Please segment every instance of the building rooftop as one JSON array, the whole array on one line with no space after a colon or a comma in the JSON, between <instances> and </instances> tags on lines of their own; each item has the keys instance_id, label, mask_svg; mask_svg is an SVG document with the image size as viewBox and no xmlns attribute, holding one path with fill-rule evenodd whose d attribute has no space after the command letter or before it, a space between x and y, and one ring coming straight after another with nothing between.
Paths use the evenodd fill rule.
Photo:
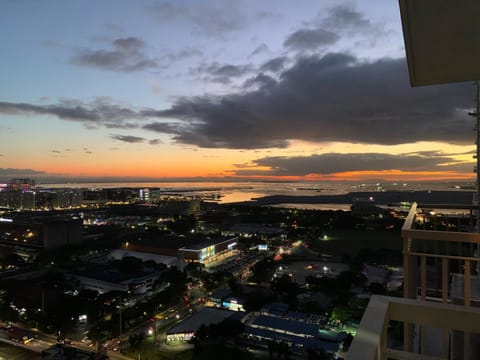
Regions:
<instances>
[{"instance_id":1,"label":"building rooftop","mask_svg":"<svg viewBox=\"0 0 480 360\"><path fill-rule=\"evenodd\" d=\"M311 324L296 320L270 316L263 315L259 315L251 324L252 327L257 327L278 330L282 332L289 333L292 335L301 336L307 335L311 337L317 337L320 333L319 331L320 329L318 325Z\"/></svg>"},{"instance_id":2,"label":"building rooftop","mask_svg":"<svg viewBox=\"0 0 480 360\"><path fill-rule=\"evenodd\" d=\"M92 351L85 350L74 347L67 346L60 344L56 344L45 350L41 354L41 359L44 360L100 360L107 359L107 357Z\"/></svg>"},{"instance_id":3,"label":"building rooftop","mask_svg":"<svg viewBox=\"0 0 480 360\"><path fill-rule=\"evenodd\" d=\"M166 331L167 334L175 334L182 333L195 332L203 325L207 326L212 324L216 324L221 322L225 319L229 318L231 315L237 313L231 311L213 308L206 307L201 310L185 320Z\"/></svg>"},{"instance_id":4,"label":"building rooftop","mask_svg":"<svg viewBox=\"0 0 480 360\"><path fill-rule=\"evenodd\" d=\"M136 251L130 251L122 249L115 249L109 253L108 257L109 259L120 260L126 257L134 257L142 260L143 261L149 261L151 260L157 263L161 263L175 265L177 264L177 258L173 256L161 255L162 254L151 253Z\"/></svg>"},{"instance_id":5,"label":"building rooftop","mask_svg":"<svg viewBox=\"0 0 480 360\"><path fill-rule=\"evenodd\" d=\"M92 269L82 272L77 275L107 282L116 283L120 283L129 281L135 279L141 278L155 274L157 272L151 271L144 271L135 274L122 272L118 269L112 268L105 266L98 266Z\"/></svg>"},{"instance_id":6,"label":"building rooftop","mask_svg":"<svg viewBox=\"0 0 480 360\"><path fill-rule=\"evenodd\" d=\"M289 307L289 305L284 303L271 303L263 306L261 310L262 313L266 313L276 315L282 316L283 315L288 311Z\"/></svg>"},{"instance_id":7,"label":"building rooftop","mask_svg":"<svg viewBox=\"0 0 480 360\"><path fill-rule=\"evenodd\" d=\"M300 336L293 335L285 333L278 332L266 329L262 329L256 328L249 326L245 326L245 334L271 339L275 339L277 341L284 341L296 344L307 349L323 349L328 352L332 353L337 351L339 347L339 341L329 341L323 340L316 338L307 338Z\"/></svg>"},{"instance_id":8,"label":"building rooftop","mask_svg":"<svg viewBox=\"0 0 480 360\"><path fill-rule=\"evenodd\" d=\"M228 237L220 237L222 238L217 238L211 239L197 243L189 244L182 247L182 249L187 250L200 250L206 248L210 246L217 245L226 242L234 240L236 238Z\"/></svg>"},{"instance_id":9,"label":"building rooftop","mask_svg":"<svg viewBox=\"0 0 480 360\"><path fill-rule=\"evenodd\" d=\"M217 299L221 300L232 294L232 293L230 290L221 288L217 288L219 289L214 290L210 296L209 297L213 299Z\"/></svg>"}]
</instances>

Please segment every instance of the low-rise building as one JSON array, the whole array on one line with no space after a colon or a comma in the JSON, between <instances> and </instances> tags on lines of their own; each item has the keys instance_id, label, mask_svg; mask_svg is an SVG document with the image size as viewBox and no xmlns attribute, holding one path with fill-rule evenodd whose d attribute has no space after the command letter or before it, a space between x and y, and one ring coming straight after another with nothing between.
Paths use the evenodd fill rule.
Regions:
<instances>
[{"instance_id":1,"label":"low-rise building","mask_svg":"<svg viewBox=\"0 0 480 360\"><path fill-rule=\"evenodd\" d=\"M332 331L324 328L321 325L304 321L307 317L298 316L301 314L296 312L295 316L282 316L263 313L253 313L245 318L245 328L243 337L246 342L263 346L269 341L282 342L286 343L289 347L291 352L299 354L303 354L308 350L322 350L332 355L336 353L341 348L342 344L346 337L345 333Z\"/></svg>"},{"instance_id":2,"label":"low-rise building","mask_svg":"<svg viewBox=\"0 0 480 360\"><path fill-rule=\"evenodd\" d=\"M180 323L166 331L166 341L188 341L193 337L195 333L202 325L207 326L220 323L237 312L213 308L206 307L191 316Z\"/></svg>"},{"instance_id":3,"label":"low-rise building","mask_svg":"<svg viewBox=\"0 0 480 360\"><path fill-rule=\"evenodd\" d=\"M153 271L149 272L145 271L142 274L134 276L129 274L126 274L114 269L98 269L93 271L89 271L79 274L72 274L71 277L78 281L83 289L95 290L101 293L106 293L112 291L117 291L130 292L135 295L140 295L152 290L154 282L159 278L160 274L159 272Z\"/></svg>"}]
</instances>

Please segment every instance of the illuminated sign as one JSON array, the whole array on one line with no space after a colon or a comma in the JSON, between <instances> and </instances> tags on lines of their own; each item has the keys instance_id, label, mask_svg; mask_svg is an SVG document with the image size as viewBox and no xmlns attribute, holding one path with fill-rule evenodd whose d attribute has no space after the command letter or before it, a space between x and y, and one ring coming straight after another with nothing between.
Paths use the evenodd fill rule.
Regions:
<instances>
[{"instance_id":1,"label":"illuminated sign","mask_svg":"<svg viewBox=\"0 0 480 360\"><path fill-rule=\"evenodd\" d=\"M216 246L212 245L205 248L201 249L200 255L200 259L201 261L205 259L214 255L215 253L215 247Z\"/></svg>"}]
</instances>

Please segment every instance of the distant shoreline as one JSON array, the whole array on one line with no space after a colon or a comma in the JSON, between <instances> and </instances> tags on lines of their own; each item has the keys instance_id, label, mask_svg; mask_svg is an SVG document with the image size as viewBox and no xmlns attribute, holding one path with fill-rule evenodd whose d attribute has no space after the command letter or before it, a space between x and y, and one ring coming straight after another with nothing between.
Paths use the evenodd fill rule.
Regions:
<instances>
[{"instance_id":1,"label":"distant shoreline","mask_svg":"<svg viewBox=\"0 0 480 360\"><path fill-rule=\"evenodd\" d=\"M474 191L469 191L453 190L451 191L394 191L374 192L370 191L360 192L350 192L346 194L302 196L294 195L276 195L266 196L239 203L238 204L252 205L255 206L276 205L286 203L294 204L298 203L311 204L352 204L356 199L367 200L371 199L372 205L382 205L399 204L403 202L429 204L436 205L445 204L472 205Z\"/></svg>"}]
</instances>

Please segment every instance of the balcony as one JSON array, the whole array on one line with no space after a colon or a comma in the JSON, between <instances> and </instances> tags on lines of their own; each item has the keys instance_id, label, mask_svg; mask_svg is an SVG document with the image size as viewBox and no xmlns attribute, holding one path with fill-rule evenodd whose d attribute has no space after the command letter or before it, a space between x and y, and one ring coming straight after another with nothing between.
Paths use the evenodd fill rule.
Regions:
<instances>
[{"instance_id":1,"label":"balcony","mask_svg":"<svg viewBox=\"0 0 480 360\"><path fill-rule=\"evenodd\" d=\"M476 232L477 220L472 206L461 207L446 205L434 209L430 206L422 209L414 203L402 229L404 264L404 298L396 298L375 296L371 299L347 356L347 360L392 359L480 359L480 306L480 279L479 274L480 234ZM403 335L401 342L392 340L392 330L395 326Z\"/></svg>"},{"instance_id":2,"label":"balcony","mask_svg":"<svg viewBox=\"0 0 480 360\"><path fill-rule=\"evenodd\" d=\"M460 305L446 304L410 299L379 296L372 296L367 309L360 324L358 331L351 345L346 358L348 360L381 360L386 359L413 360L479 359L475 355L466 353L465 349L471 348L471 340L480 334L480 308L468 307ZM436 339L436 349L442 352L444 356L427 355L426 351L420 354L407 349L393 349L388 346L388 331L393 320L407 324L414 324L416 329L411 333L418 333L418 329L433 328L442 329L443 333L441 337ZM452 334L458 332L458 336L468 334L461 339L464 343L463 349L452 348Z\"/></svg>"}]
</instances>

